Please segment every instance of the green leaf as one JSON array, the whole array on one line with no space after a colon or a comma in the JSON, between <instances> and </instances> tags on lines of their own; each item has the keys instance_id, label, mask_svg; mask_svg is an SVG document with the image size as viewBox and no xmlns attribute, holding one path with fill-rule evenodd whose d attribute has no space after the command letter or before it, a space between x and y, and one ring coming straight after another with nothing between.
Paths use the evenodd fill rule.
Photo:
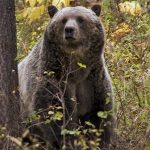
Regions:
<instances>
[{"instance_id":1,"label":"green leaf","mask_svg":"<svg viewBox=\"0 0 150 150\"><path fill-rule=\"evenodd\" d=\"M51 122L50 119L46 119L45 124L49 124Z\"/></svg>"},{"instance_id":2,"label":"green leaf","mask_svg":"<svg viewBox=\"0 0 150 150\"><path fill-rule=\"evenodd\" d=\"M65 135L63 134L67 135L65 134L72 135L80 135L81 131L77 130L79 129L75 130L70 130L64 129L61 131L61 135Z\"/></svg>"},{"instance_id":3,"label":"green leaf","mask_svg":"<svg viewBox=\"0 0 150 150\"><path fill-rule=\"evenodd\" d=\"M70 133L68 134L73 135L80 135L81 131L75 130L73 130L68 132Z\"/></svg>"},{"instance_id":4,"label":"green leaf","mask_svg":"<svg viewBox=\"0 0 150 150\"><path fill-rule=\"evenodd\" d=\"M96 128L95 127L91 122L87 121L86 120L85 124L92 127L92 128Z\"/></svg>"},{"instance_id":5,"label":"green leaf","mask_svg":"<svg viewBox=\"0 0 150 150\"><path fill-rule=\"evenodd\" d=\"M86 68L86 65L78 62L77 65L81 68Z\"/></svg>"},{"instance_id":6,"label":"green leaf","mask_svg":"<svg viewBox=\"0 0 150 150\"><path fill-rule=\"evenodd\" d=\"M107 118L108 114L108 112L106 111L100 111L97 113L98 117L105 119Z\"/></svg>"},{"instance_id":7,"label":"green leaf","mask_svg":"<svg viewBox=\"0 0 150 150\"><path fill-rule=\"evenodd\" d=\"M52 119L55 120L61 120L63 116L63 113L61 112L57 112L53 115Z\"/></svg>"},{"instance_id":8,"label":"green leaf","mask_svg":"<svg viewBox=\"0 0 150 150\"><path fill-rule=\"evenodd\" d=\"M64 128L61 132L61 135L65 135L69 133L69 130L65 129Z\"/></svg>"}]
</instances>

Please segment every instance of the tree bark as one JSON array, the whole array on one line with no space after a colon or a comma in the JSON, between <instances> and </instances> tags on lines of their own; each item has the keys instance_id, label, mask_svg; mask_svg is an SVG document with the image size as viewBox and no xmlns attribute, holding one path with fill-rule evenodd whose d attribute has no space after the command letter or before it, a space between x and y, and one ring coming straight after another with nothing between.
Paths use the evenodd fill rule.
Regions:
<instances>
[{"instance_id":1,"label":"tree bark","mask_svg":"<svg viewBox=\"0 0 150 150\"><path fill-rule=\"evenodd\" d=\"M21 120L20 113L20 105L18 89L18 75L16 57L17 53L16 40L16 33L15 6L15 1L13 0L0 0L0 138L0 148L1 150L12 149L12 144L6 137L2 138L2 131L6 136L9 135L16 137L20 135L21 131L20 124ZM6 128L4 131L4 127Z\"/></svg>"}]
</instances>

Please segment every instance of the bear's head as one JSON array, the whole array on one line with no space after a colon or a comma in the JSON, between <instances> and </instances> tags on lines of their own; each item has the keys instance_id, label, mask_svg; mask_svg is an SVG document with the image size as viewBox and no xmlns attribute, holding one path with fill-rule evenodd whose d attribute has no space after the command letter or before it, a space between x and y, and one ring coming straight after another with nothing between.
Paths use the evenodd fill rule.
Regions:
<instances>
[{"instance_id":1,"label":"bear's head","mask_svg":"<svg viewBox=\"0 0 150 150\"><path fill-rule=\"evenodd\" d=\"M81 6L73 7L67 7L62 9L58 11L56 7L52 5L48 7L48 11L51 18L51 19L47 28L48 39L49 38L51 42L52 40L56 42L61 46L66 49L79 49L79 47L90 48L92 43L104 43L104 32L102 24L100 20L99 16L101 12L101 6L99 5L95 5L90 9Z\"/></svg>"}]
</instances>

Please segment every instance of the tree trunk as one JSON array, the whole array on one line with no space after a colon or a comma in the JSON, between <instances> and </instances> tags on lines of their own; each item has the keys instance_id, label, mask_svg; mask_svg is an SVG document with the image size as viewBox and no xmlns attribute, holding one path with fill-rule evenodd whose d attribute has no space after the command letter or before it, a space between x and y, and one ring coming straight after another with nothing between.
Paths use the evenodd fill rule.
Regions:
<instances>
[{"instance_id":1,"label":"tree trunk","mask_svg":"<svg viewBox=\"0 0 150 150\"><path fill-rule=\"evenodd\" d=\"M16 57L17 52L16 43L16 26L15 21L16 23L15 16L15 1L13 0L0 0L0 148L1 150L12 149L12 144L5 136L2 140L2 132L6 135L10 135L16 137L21 133L20 122L21 119L20 114L20 105L18 89L18 77ZM6 128L4 131L4 127Z\"/></svg>"}]
</instances>

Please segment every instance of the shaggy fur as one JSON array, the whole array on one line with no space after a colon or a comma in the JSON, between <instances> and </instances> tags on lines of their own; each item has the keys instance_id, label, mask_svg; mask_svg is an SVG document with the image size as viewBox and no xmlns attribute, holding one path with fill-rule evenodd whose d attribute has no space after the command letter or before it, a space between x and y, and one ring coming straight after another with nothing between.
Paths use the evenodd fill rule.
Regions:
<instances>
[{"instance_id":1,"label":"shaggy fur","mask_svg":"<svg viewBox=\"0 0 150 150\"><path fill-rule=\"evenodd\" d=\"M105 33L101 22L97 16L100 13L97 7L94 13L94 7L92 10L81 7L70 7L64 8L56 13L56 8L55 10L55 14L51 12L52 8L49 8L49 14L53 17L47 27L43 36L34 47L30 53L19 65L19 82L21 98L23 99L24 103L23 111L26 117L32 112L41 109L46 109L52 106L65 104L66 109L65 114L66 120L69 120L67 128L75 128L79 121L80 120L83 125L86 120L91 121L99 129L102 120L96 115L100 111L111 111L113 108L112 87L110 77L108 73L103 55L105 40ZM61 121L56 125L54 121L50 124L44 124L39 126L43 137L46 140L52 145L56 145L56 143L60 141L60 131ZM103 142L109 144L111 141L114 126L113 113L104 121L106 124L102 138ZM68 33L72 28L74 32L69 39L66 38ZM78 63L86 65L86 67L79 67ZM107 103L108 97L110 101ZM52 72L55 75L50 75ZM47 75L48 71L51 73ZM43 113L43 119L45 114ZM69 31L65 29L69 29Z\"/></svg>"}]
</instances>

